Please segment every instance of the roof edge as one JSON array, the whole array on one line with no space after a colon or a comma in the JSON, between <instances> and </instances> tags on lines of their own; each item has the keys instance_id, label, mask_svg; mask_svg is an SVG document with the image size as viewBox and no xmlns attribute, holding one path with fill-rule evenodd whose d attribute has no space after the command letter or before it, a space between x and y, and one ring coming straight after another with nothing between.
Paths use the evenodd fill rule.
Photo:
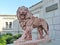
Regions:
<instances>
[{"instance_id":1,"label":"roof edge","mask_svg":"<svg viewBox=\"0 0 60 45\"><path fill-rule=\"evenodd\" d=\"M1 16L17 16L15 15L0 15Z\"/></svg>"},{"instance_id":2,"label":"roof edge","mask_svg":"<svg viewBox=\"0 0 60 45\"><path fill-rule=\"evenodd\" d=\"M31 8L38 4L44 2L42 1L39 2L35 4L28 8Z\"/></svg>"}]
</instances>

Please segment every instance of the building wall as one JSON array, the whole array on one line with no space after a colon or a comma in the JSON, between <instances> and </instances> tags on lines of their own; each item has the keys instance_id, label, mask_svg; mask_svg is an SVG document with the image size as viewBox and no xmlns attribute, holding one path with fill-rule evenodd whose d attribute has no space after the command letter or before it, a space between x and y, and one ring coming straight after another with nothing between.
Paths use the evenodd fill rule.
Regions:
<instances>
[{"instance_id":1,"label":"building wall","mask_svg":"<svg viewBox=\"0 0 60 45\"><path fill-rule=\"evenodd\" d=\"M53 40L60 40L60 35L59 35L60 34L60 21L59 20L60 20L60 13L59 13L60 12L60 0L42 0L42 2L39 2L39 3L33 6L31 8L29 8L30 10L33 13L33 15L37 16L38 17L39 16L39 18L44 18L48 23L49 24L49 35L51 39L53 39ZM37 6L37 5L40 5L40 6ZM33 8L35 8L33 9ZM58 7L57 6L58 6ZM39 8L38 8L39 7ZM48 8L48 9L47 9ZM47 11L46 11L47 10Z\"/></svg>"},{"instance_id":2,"label":"building wall","mask_svg":"<svg viewBox=\"0 0 60 45\"><path fill-rule=\"evenodd\" d=\"M22 33L22 31L20 30L22 30L19 25L19 23L17 19L16 15L0 15L0 32L1 34L10 33L14 34L18 33ZM7 25L6 23L7 21ZM9 26L11 25L11 27ZM11 21L11 24L10 23Z\"/></svg>"},{"instance_id":3,"label":"building wall","mask_svg":"<svg viewBox=\"0 0 60 45\"><path fill-rule=\"evenodd\" d=\"M60 0L46 0L48 1L44 0L43 5L44 3L44 16L48 23L49 23L50 31L50 36L51 38L56 40L60 40L60 38L59 33L60 35L59 31L60 33L60 27L59 29L60 25L60 20L59 22L60 16L60 12L59 14L60 9L59 4L60 6L59 1ZM46 13L46 8L50 6L51 6L49 9L53 6L54 6L54 4L57 4L58 5L57 9L47 12ZM45 6L45 4L46 4L46 5ZM55 6L55 7L56 7L57 6Z\"/></svg>"}]
</instances>

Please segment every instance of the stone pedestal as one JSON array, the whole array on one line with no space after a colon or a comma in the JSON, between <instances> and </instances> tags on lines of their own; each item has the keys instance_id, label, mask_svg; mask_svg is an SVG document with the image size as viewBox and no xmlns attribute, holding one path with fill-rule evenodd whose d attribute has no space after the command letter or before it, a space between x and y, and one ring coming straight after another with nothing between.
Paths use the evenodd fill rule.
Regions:
<instances>
[{"instance_id":1,"label":"stone pedestal","mask_svg":"<svg viewBox=\"0 0 60 45\"><path fill-rule=\"evenodd\" d=\"M46 37L47 38L41 39L34 40L24 41L14 42L14 45L40 45L42 43L46 43L51 42L51 39Z\"/></svg>"}]
</instances>

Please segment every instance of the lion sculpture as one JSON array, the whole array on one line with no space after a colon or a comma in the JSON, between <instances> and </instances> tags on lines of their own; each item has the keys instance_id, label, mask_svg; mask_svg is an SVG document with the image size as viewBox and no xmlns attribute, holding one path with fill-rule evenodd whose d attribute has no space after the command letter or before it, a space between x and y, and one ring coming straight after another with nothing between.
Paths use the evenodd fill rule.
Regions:
<instances>
[{"instance_id":1,"label":"lion sculpture","mask_svg":"<svg viewBox=\"0 0 60 45\"><path fill-rule=\"evenodd\" d=\"M33 15L28 9L27 7L23 6L21 7L19 7L17 11L17 17L19 21L20 25L24 31L23 35L21 36L20 40L32 40L32 34L31 33L32 29L37 28L37 30L39 34L39 38L42 39L47 35L49 35L48 31L49 33L49 28L48 24L45 20L41 18L35 17ZM44 33L45 31L45 35L44 37Z\"/></svg>"}]
</instances>

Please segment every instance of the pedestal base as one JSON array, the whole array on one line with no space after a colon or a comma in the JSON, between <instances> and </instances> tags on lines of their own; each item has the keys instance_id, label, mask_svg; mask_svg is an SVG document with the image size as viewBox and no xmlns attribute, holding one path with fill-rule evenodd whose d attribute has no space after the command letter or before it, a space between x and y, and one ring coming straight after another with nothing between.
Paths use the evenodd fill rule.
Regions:
<instances>
[{"instance_id":1,"label":"pedestal base","mask_svg":"<svg viewBox=\"0 0 60 45\"><path fill-rule=\"evenodd\" d=\"M51 42L51 39L48 37L43 38L45 39L39 39L35 40L23 41L14 42L14 45L41 45L39 44L43 43L41 44Z\"/></svg>"}]
</instances>

